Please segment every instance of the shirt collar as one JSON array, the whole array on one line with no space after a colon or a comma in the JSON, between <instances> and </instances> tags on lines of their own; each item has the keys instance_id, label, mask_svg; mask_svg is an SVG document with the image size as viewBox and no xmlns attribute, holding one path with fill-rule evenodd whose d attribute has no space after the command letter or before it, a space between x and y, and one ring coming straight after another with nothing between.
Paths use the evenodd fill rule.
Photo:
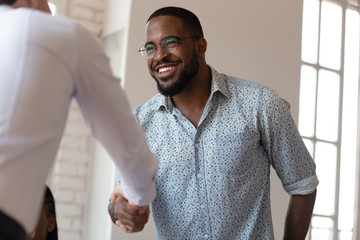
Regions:
<instances>
[{"instance_id":1,"label":"shirt collar","mask_svg":"<svg viewBox=\"0 0 360 240\"><path fill-rule=\"evenodd\" d=\"M229 92L227 87L226 80L227 76L223 74L218 73L215 69L209 66L211 70L212 77L211 90L211 97L215 92L219 92L223 95L228 98L229 96Z\"/></svg>"},{"instance_id":2,"label":"shirt collar","mask_svg":"<svg viewBox=\"0 0 360 240\"><path fill-rule=\"evenodd\" d=\"M166 110L168 112L172 113L173 109L173 104L170 97L168 96L160 95L160 98L158 110Z\"/></svg>"},{"instance_id":3,"label":"shirt collar","mask_svg":"<svg viewBox=\"0 0 360 240\"><path fill-rule=\"evenodd\" d=\"M229 94L226 83L226 75L218 73L213 67L209 66L211 73L212 78L211 83L211 91L210 98L213 98L212 97L215 92L219 92L223 95L228 98ZM159 94L160 95L159 97L158 106L157 108L159 111L164 110L170 113L172 113L174 107L170 97Z\"/></svg>"}]
</instances>

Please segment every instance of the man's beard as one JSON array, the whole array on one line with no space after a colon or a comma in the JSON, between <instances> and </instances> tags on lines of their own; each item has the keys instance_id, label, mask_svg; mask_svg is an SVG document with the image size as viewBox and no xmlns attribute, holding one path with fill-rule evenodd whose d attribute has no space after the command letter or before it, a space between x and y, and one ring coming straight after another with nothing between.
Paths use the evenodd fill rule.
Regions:
<instances>
[{"instance_id":1,"label":"man's beard","mask_svg":"<svg viewBox=\"0 0 360 240\"><path fill-rule=\"evenodd\" d=\"M199 69L199 62L197 58L196 52L194 50L193 55L189 67L180 73L180 75L178 78L172 85L165 88L161 86L158 79L152 74L150 75L153 77L157 84L157 86L159 93L165 96L169 96L171 97L176 95L180 93L186 86L190 80L192 78L198 73ZM167 80L166 78L162 78L162 80Z\"/></svg>"}]
</instances>

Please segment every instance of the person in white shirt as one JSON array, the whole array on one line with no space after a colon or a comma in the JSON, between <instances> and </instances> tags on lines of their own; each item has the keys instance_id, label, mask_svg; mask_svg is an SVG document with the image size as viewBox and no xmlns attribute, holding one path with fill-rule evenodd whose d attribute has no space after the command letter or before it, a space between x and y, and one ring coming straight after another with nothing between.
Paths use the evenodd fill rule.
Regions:
<instances>
[{"instance_id":1,"label":"person in white shirt","mask_svg":"<svg viewBox=\"0 0 360 240\"><path fill-rule=\"evenodd\" d=\"M26 235L33 229L39 214L44 184L55 157L63 132L67 117L69 105L73 97L77 100L86 122L90 127L94 136L102 143L114 160L122 175L124 196L134 205L145 207L137 209L142 215L156 195L155 186L153 179L158 167L158 159L149 149L142 131L132 115L129 104L117 78L112 74L107 57L90 33L74 22L63 17L51 16L47 0L0 0L0 239L26 239ZM117 197L118 193L112 195Z\"/></svg>"}]
</instances>

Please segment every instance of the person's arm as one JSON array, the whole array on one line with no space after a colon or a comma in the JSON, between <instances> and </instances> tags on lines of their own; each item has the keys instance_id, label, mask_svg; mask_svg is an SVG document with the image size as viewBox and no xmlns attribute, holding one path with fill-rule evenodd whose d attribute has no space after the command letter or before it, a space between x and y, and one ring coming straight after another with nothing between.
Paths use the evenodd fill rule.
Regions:
<instances>
[{"instance_id":1,"label":"person's arm","mask_svg":"<svg viewBox=\"0 0 360 240\"><path fill-rule=\"evenodd\" d=\"M316 190L308 195L293 195L291 196L288 210L285 223L284 240L304 240L306 236L310 223L314 205L316 197Z\"/></svg>"},{"instance_id":2,"label":"person's arm","mask_svg":"<svg viewBox=\"0 0 360 240\"><path fill-rule=\"evenodd\" d=\"M75 97L78 102L86 122L91 129L93 134L101 143L111 156L121 176L124 195L129 201L139 206L146 206L150 204L155 197L156 193L154 178L158 165L157 157L152 153L147 145L147 141L141 128L137 123L131 111L129 103L124 92L119 83L119 79L114 76L110 68L109 61L102 49L85 29L78 27L78 37L77 52L73 54L77 57L75 66Z\"/></svg>"},{"instance_id":3,"label":"person's arm","mask_svg":"<svg viewBox=\"0 0 360 240\"><path fill-rule=\"evenodd\" d=\"M283 99L272 90L263 89L261 103L259 106L259 124L261 135L261 140L273 167L282 183L284 189L291 197L285 224L285 228L284 239L305 239L311 218L316 195L316 188L319 183L316 173L316 166L314 161L306 147L291 115L289 103Z\"/></svg>"},{"instance_id":4,"label":"person's arm","mask_svg":"<svg viewBox=\"0 0 360 240\"><path fill-rule=\"evenodd\" d=\"M121 228L128 233L133 233L137 232L142 231L149 218L150 212L149 206L143 207L139 207L132 204L123 196L122 189L120 183L115 189L112 195L112 197L108 207L108 212L111 218L112 222Z\"/></svg>"}]
</instances>

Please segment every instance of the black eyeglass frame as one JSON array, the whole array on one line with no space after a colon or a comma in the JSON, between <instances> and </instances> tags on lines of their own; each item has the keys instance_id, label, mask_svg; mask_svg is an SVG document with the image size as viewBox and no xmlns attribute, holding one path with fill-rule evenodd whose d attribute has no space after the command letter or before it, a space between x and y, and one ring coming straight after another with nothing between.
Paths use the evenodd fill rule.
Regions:
<instances>
[{"instance_id":1,"label":"black eyeglass frame","mask_svg":"<svg viewBox=\"0 0 360 240\"><path fill-rule=\"evenodd\" d=\"M156 55L158 48L157 46L160 46L165 53L172 53L176 52L177 49L179 44L179 41L190 38L194 38L197 40L201 38L197 36L180 37L182 38L175 36L168 36L164 38L163 38L161 42L157 44L156 44L152 42L145 43L144 45L140 47L138 51L145 59L150 60L148 59L153 59ZM176 46L172 48L174 49L170 51L166 45L167 44L169 39L175 39L176 41ZM146 46L149 46L147 45L151 45L153 46L155 50L154 50L153 56L149 57L149 55L147 52Z\"/></svg>"}]
</instances>

